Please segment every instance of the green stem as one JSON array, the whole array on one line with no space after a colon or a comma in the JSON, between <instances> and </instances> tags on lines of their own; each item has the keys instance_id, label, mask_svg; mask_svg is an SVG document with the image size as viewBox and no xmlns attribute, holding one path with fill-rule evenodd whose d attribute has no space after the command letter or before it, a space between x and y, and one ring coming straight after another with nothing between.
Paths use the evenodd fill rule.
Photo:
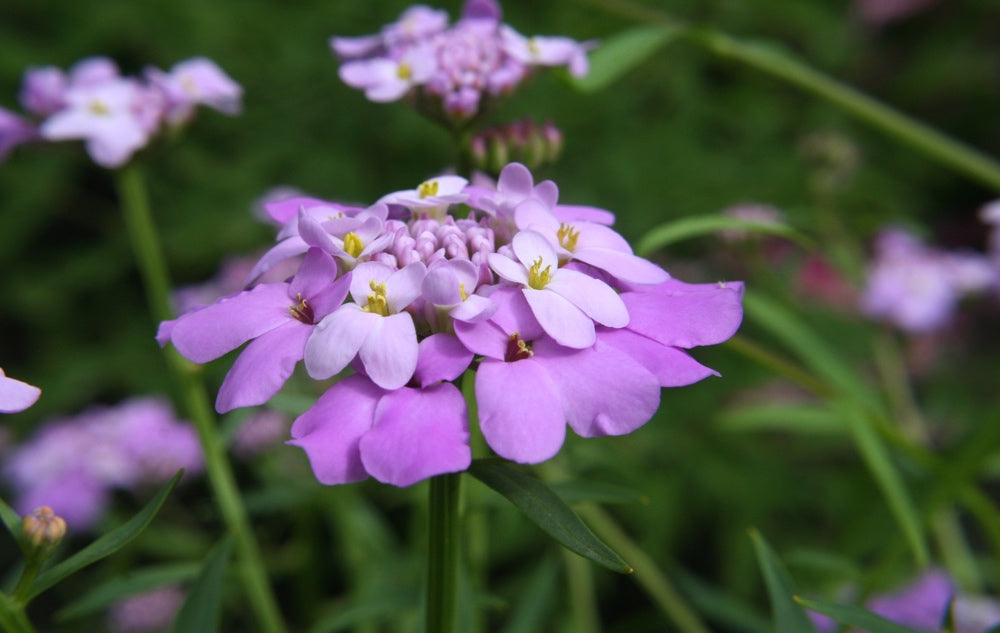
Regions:
<instances>
[{"instance_id":1,"label":"green stem","mask_svg":"<svg viewBox=\"0 0 1000 633\"><path fill-rule=\"evenodd\" d=\"M207 476L223 521L234 540L239 556L240 574L259 628L266 633L284 633L286 629L268 581L260 550L250 525L223 442L216 426L214 415L203 385L197 374L197 368L168 347L165 354L169 368L177 382L186 413L195 425L204 454ZM129 165L116 172L116 182L126 225L145 288L150 309L157 322L174 318L169 303L170 283L166 263L153 222L142 173L136 165Z\"/></svg>"},{"instance_id":2,"label":"green stem","mask_svg":"<svg viewBox=\"0 0 1000 633\"><path fill-rule=\"evenodd\" d=\"M898 140L922 152L927 156L1000 192L1000 164L992 157L946 135L916 119L814 69L771 44L755 42L744 42L713 30L691 27L663 12L644 8L625 0L589 0L623 15L640 16L660 24L679 29L682 36L720 57L737 61L764 72L822 98Z\"/></svg>"},{"instance_id":3,"label":"green stem","mask_svg":"<svg viewBox=\"0 0 1000 633\"><path fill-rule=\"evenodd\" d=\"M602 627L597 605L592 569L590 561L567 549L561 548L565 566L569 600L571 605L571 616L573 624L573 630L577 633L601 633Z\"/></svg>"},{"instance_id":4,"label":"green stem","mask_svg":"<svg viewBox=\"0 0 1000 633\"><path fill-rule=\"evenodd\" d=\"M580 516L585 519L593 532L633 565L635 579L665 616L669 618L680 633L709 633L709 629L675 589L669 579L658 568L656 562L628 537L622 529L599 507L592 505L583 505L576 508Z\"/></svg>"},{"instance_id":5,"label":"green stem","mask_svg":"<svg viewBox=\"0 0 1000 633\"><path fill-rule=\"evenodd\" d=\"M23 603L7 595L0 593L0 629L5 633L33 633L36 631L26 616Z\"/></svg>"},{"instance_id":6,"label":"green stem","mask_svg":"<svg viewBox=\"0 0 1000 633\"><path fill-rule=\"evenodd\" d=\"M457 629L457 584L459 549L459 522L460 474L453 473L435 476L430 481L429 527L428 542L428 576L425 633L454 633Z\"/></svg>"}]
</instances>

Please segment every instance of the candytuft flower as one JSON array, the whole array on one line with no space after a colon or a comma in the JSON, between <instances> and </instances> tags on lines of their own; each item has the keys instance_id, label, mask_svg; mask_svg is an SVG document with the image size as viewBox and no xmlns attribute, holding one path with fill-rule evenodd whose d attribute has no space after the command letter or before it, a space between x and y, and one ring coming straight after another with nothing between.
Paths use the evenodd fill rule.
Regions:
<instances>
[{"instance_id":1,"label":"candytuft flower","mask_svg":"<svg viewBox=\"0 0 1000 633\"><path fill-rule=\"evenodd\" d=\"M458 126L487 109L493 101L513 91L538 66L566 66L575 77L584 75L588 72L587 50L591 47L564 37L525 37L501 22L500 6L492 0L467 0L461 18L448 29L446 13L418 5L407 10L398 21L384 27L380 34L358 37L333 37L330 42L333 51L344 61L338 74L347 85L364 91L369 100L379 102L395 101L411 94L430 117Z\"/></svg>"},{"instance_id":2,"label":"candytuft flower","mask_svg":"<svg viewBox=\"0 0 1000 633\"><path fill-rule=\"evenodd\" d=\"M136 152L145 147L167 127L176 127L191 119L196 105L206 105L228 114L239 113L242 89L213 62L204 58L196 58L179 63L168 74L153 68L146 69L145 79L123 76L114 62L104 56L81 60L67 72L55 67L29 68L25 74L19 99L29 116L23 118L0 108L0 161L16 145L35 140L48 141L83 140L90 158L103 167L116 168L128 162Z\"/></svg>"},{"instance_id":3,"label":"candytuft flower","mask_svg":"<svg viewBox=\"0 0 1000 633\"><path fill-rule=\"evenodd\" d=\"M262 256L250 276L250 288L161 325L161 341L170 341L189 359L203 363L254 339L239 357L219 394L220 410L264 402L280 388L297 358L302 358L310 378L335 381L318 401L292 424L290 444L303 449L318 480L330 485L370 478L406 487L424 478L469 467L469 413L456 381L473 379L481 428L489 448L505 458L533 464L553 457L564 443L567 425L582 437L626 434L638 429L655 414L662 387L680 387L717 374L691 357L689 348L726 341L741 323L742 283L688 285L672 279L662 268L633 254L626 240L611 228L615 216L602 208L558 204L558 188L551 180L537 183L523 164L505 166L495 184L446 175L429 178L413 189L391 192L367 208L299 196L266 204L268 215L280 226L277 245ZM280 261L293 264L302 253L306 255L292 281L273 285L255 279ZM489 24L494 18L483 1L464 18ZM254 397L225 397L230 384ZM294 332L294 344L278 341Z\"/></svg>"}]
</instances>

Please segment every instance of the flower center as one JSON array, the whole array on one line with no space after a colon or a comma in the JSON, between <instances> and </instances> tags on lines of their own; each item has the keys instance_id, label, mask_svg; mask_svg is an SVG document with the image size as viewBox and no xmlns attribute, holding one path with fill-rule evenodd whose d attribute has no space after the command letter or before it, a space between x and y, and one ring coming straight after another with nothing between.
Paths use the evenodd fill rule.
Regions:
<instances>
[{"instance_id":1,"label":"flower center","mask_svg":"<svg viewBox=\"0 0 1000 633\"><path fill-rule=\"evenodd\" d=\"M541 268L542 264L542 258L540 255L533 263L528 272L528 285L534 289L541 290L549 283L551 274L551 265L547 266L543 269Z\"/></svg>"},{"instance_id":2,"label":"flower center","mask_svg":"<svg viewBox=\"0 0 1000 633\"><path fill-rule=\"evenodd\" d=\"M435 180L436 181L428 181L421 184L418 188L418 196L422 199L437 195L439 188L439 182Z\"/></svg>"},{"instance_id":3,"label":"flower center","mask_svg":"<svg viewBox=\"0 0 1000 633\"><path fill-rule=\"evenodd\" d=\"M294 318L306 324L313 324L315 316L312 308L307 301L301 294L297 294L298 304L289 307L290 312Z\"/></svg>"},{"instance_id":4,"label":"flower center","mask_svg":"<svg viewBox=\"0 0 1000 633\"><path fill-rule=\"evenodd\" d=\"M405 63L400 63L397 69L396 73L398 78L404 81L406 81L410 79L412 75L412 71L409 65Z\"/></svg>"},{"instance_id":5,"label":"flower center","mask_svg":"<svg viewBox=\"0 0 1000 633\"><path fill-rule=\"evenodd\" d=\"M560 245L567 250L571 252L575 250L580 233L579 231L574 229L573 226L567 223L561 223L557 233L557 235Z\"/></svg>"},{"instance_id":6,"label":"flower center","mask_svg":"<svg viewBox=\"0 0 1000 633\"><path fill-rule=\"evenodd\" d=\"M465 287L466 286L462 283L459 284L460 297L462 301L463 301L467 300L468 296Z\"/></svg>"},{"instance_id":7,"label":"flower center","mask_svg":"<svg viewBox=\"0 0 1000 633\"><path fill-rule=\"evenodd\" d=\"M529 358L533 356L533 352L529 343L519 337L519 333L516 332L510 335L506 348L504 360L507 362L513 362Z\"/></svg>"},{"instance_id":8,"label":"flower center","mask_svg":"<svg viewBox=\"0 0 1000 633\"><path fill-rule=\"evenodd\" d=\"M347 233L344 237L344 251L352 257L357 258L361 253L363 251L364 245L360 237L352 231Z\"/></svg>"},{"instance_id":9,"label":"flower center","mask_svg":"<svg viewBox=\"0 0 1000 633\"><path fill-rule=\"evenodd\" d=\"M90 111L94 114L100 116L107 116L110 114L110 110L104 103L96 99L91 101L88 105Z\"/></svg>"},{"instance_id":10,"label":"flower center","mask_svg":"<svg viewBox=\"0 0 1000 633\"><path fill-rule=\"evenodd\" d=\"M373 292L367 295L367 305L363 307L363 311L389 317L389 310L386 295L386 288L384 282L376 282L374 279L370 281L370 287Z\"/></svg>"}]
</instances>

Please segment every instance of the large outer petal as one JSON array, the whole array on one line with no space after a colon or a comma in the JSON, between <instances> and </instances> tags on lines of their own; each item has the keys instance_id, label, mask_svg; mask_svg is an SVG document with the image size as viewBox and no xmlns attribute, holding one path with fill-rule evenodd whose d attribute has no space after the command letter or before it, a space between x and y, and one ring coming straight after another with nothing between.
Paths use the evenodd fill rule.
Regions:
<instances>
[{"instance_id":1,"label":"large outer petal","mask_svg":"<svg viewBox=\"0 0 1000 633\"><path fill-rule=\"evenodd\" d=\"M675 283L668 282L644 292L625 292L621 296L631 316L628 328L665 345L687 348L724 342L734 334L742 321L742 304L743 284L737 282L707 286L695 286L688 290L660 290L677 287Z\"/></svg>"},{"instance_id":2,"label":"large outer petal","mask_svg":"<svg viewBox=\"0 0 1000 633\"><path fill-rule=\"evenodd\" d=\"M562 345L573 348L581 348L590 347L595 342L595 330L594 321L569 300L553 291L525 288L522 292L538 322L546 333Z\"/></svg>"},{"instance_id":3,"label":"large outer petal","mask_svg":"<svg viewBox=\"0 0 1000 633\"><path fill-rule=\"evenodd\" d=\"M220 388L216 402L216 411L224 413L236 408L263 404L278 392L293 372L296 364L303 356L306 342L313 328L294 320L289 320L286 324L259 337L250 343L237 358Z\"/></svg>"},{"instance_id":4,"label":"large outer petal","mask_svg":"<svg viewBox=\"0 0 1000 633\"><path fill-rule=\"evenodd\" d=\"M414 376L421 387L425 387L439 381L450 381L459 377L469 366L473 357L473 352L469 351L455 335L441 333L437 333L429 336L420 341L417 365Z\"/></svg>"},{"instance_id":5,"label":"large outer petal","mask_svg":"<svg viewBox=\"0 0 1000 633\"><path fill-rule=\"evenodd\" d=\"M247 276L244 285L248 285L252 283L277 264L285 260L306 252L309 247L303 239L297 235L295 235L281 241L264 253Z\"/></svg>"},{"instance_id":6,"label":"large outer petal","mask_svg":"<svg viewBox=\"0 0 1000 633\"><path fill-rule=\"evenodd\" d=\"M616 291L603 282L578 271L569 269L560 269L545 288L558 294L570 302L595 321L609 327L623 327L629 323L629 315L625 305Z\"/></svg>"},{"instance_id":7,"label":"large outer petal","mask_svg":"<svg viewBox=\"0 0 1000 633\"><path fill-rule=\"evenodd\" d=\"M565 420L559 393L548 373L532 359L510 362L483 361L477 371L475 388L480 426L487 444L500 456L522 463L538 463L553 457L561 447L565 438Z\"/></svg>"},{"instance_id":8,"label":"large outer petal","mask_svg":"<svg viewBox=\"0 0 1000 633\"><path fill-rule=\"evenodd\" d=\"M643 284L659 284L671 278L667 272L657 265L650 261L632 254L607 248L586 247L588 248L577 248L573 253L573 258L603 270L615 277L629 282Z\"/></svg>"},{"instance_id":9,"label":"large outer petal","mask_svg":"<svg viewBox=\"0 0 1000 633\"><path fill-rule=\"evenodd\" d=\"M591 349L571 350L559 346L546 338L534 343L535 360L551 376L560 394L567 422L580 436L587 437L628 434L641 426L652 417L659 405L660 385L655 376L633 359L616 348L599 341Z\"/></svg>"},{"instance_id":10,"label":"large outer petal","mask_svg":"<svg viewBox=\"0 0 1000 633\"><path fill-rule=\"evenodd\" d=\"M385 317L378 317L359 351L359 357L363 364L366 372L373 381L382 388L389 390L397 389L405 385L412 377L417 365L418 353L418 346L415 328L411 315L405 312Z\"/></svg>"},{"instance_id":11,"label":"large outer petal","mask_svg":"<svg viewBox=\"0 0 1000 633\"><path fill-rule=\"evenodd\" d=\"M204 363L219 357L248 341L287 322L291 317L289 310L288 285L283 284L262 284L250 290L223 298L213 304L181 316L174 325L171 334L171 340L178 351L188 359L198 363Z\"/></svg>"},{"instance_id":12,"label":"large outer petal","mask_svg":"<svg viewBox=\"0 0 1000 633\"><path fill-rule=\"evenodd\" d=\"M504 332L499 325L491 321L471 323L456 321L454 327L456 335L465 347L474 353L498 360L503 360L506 352L509 335Z\"/></svg>"},{"instance_id":13,"label":"large outer petal","mask_svg":"<svg viewBox=\"0 0 1000 633\"><path fill-rule=\"evenodd\" d=\"M362 463L358 441L372 428L377 402L384 392L362 376L354 375L345 378L333 386L307 411L296 419L291 428L292 439L286 443L305 450L317 480L328 485L347 483L366 479L368 475Z\"/></svg>"},{"instance_id":14,"label":"large outer petal","mask_svg":"<svg viewBox=\"0 0 1000 633\"><path fill-rule=\"evenodd\" d=\"M619 329L606 329L598 332L598 339L617 348L629 355L657 377L662 387L679 387L695 383L709 376L719 376L717 372L699 363L684 351L678 348L661 344L625 328Z\"/></svg>"},{"instance_id":15,"label":"large outer petal","mask_svg":"<svg viewBox=\"0 0 1000 633\"><path fill-rule=\"evenodd\" d=\"M374 427L360 441L361 458L367 472L380 481L398 486L408 486L434 475L465 470L471 464L471 450L469 445L468 416L464 398L455 386L448 382L425 389L404 388L384 394L376 408Z\"/></svg>"},{"instance_id":16,"label":"large outer petal","mask_svg":"<svg viewBox=\"0 0 1000 633\"><path fill-rule=\"evenodd\" d=\"M376 314L365 312L355 303L344 305L321 320L306 343L304 358L306 368L311 377L322 380L331 377L344 369L358 353L370 333L382 318Z\"/></svg>"}]
</instances>

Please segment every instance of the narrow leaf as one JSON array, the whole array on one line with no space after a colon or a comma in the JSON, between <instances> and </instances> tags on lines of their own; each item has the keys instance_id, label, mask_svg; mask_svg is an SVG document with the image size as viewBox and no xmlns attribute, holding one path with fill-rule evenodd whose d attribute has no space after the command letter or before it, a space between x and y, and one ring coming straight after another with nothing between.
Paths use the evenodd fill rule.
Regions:
<instances>
[{"instance_id":1,"label":"narrow leaf","mask_svg":"<svg viewBox=\"0 0 1000 633\"><path fill-rule=\"evenodd\" d=\"M494 459L478 459L473 461L468 473L505 497L543 530L566 548L607 568L620 573L631 573L632 569L621 557L595 536L582 521L557 494L540 481L500 460Z\"/></svg>"},{"instance_id":2,"label":"narrow leaf","mask_svg":"<svg viewBox=\"0 0 1000 633\"><path fill-rule=\"evenodd\" d=\"M726 230L737 230L747 232L779 235L797 243L807 249L811 249L815 246L811 239L787 225L777 222L764 222L738 219L727 215L718 214L685 217L662 224L649 231L636 243L635 250L638 255L648 255L670 244L687 239L713 234Z\"/></svg>"},{"instance_id":3,"label":"narrow leaf","mask_svg":"<svg viewBox=\"0 0 1000 633\"><path fill-rule=\"evenodd\" d=\"M226 536L208 556L198 577L190 589L186 599L175 618L172 629L172 633L217 633L219 629L223 581L229 562L232 546L230 539Z\"/></svg>"},{"instance_id":4,"label":"narrow leaf","mask_svg":"<svg viewBox=\"0 0 1000 633\"><path fill-rule=\"evenodd\" d=\"M718 424L723 430L737 432L763 432L770 431L791 432L803 435L844 436L847 430L842 418L825 406L810 404L802 404L778 405L764 404L762 405L748 405L718 414Z\"/></svg>"},{"instance_id":5,"label":"narrow leaf","mask_svg":"<svg viewBox=\"0 0 1000 633\"><path fill-rule=\"evenodd\" d=\"M420 598L416 593L393 591L387 591L374 598L355 600L349 602L336 609L334 613L320 619L309 629L307 633L336 633L356 627L364 623L376 623L406 611L417 610L420 604Z\"/></svg>"},{"instance_id":6,"label":"narrow leaf","mask_svg":"<svg viewBox=\"0 0 1000 633\"><path fill-rule=\"evenodd\" d=\"M776 633L815 633L815 628L804 610L794 601L794 589L792 581L786 570L764 538L756 529L751 529L750 534L761 571L765 581L771 604Z\"/></svg>"},{"instance_id":7,"label":"narrow leaf","mask_svg":"<svg viewBox=\"0 0 1000 633\"><path fill-rule=\"evenodd\" d=\"M580 503L621 504L648 504L648 497L641 492L632 488L608 483L573 480L574 481L554 482L548 485L561 499L570 504Z\"/></svg>"},{"instance_id":8,"label":"narrow leaf","mask_svg":"<svg viewBox=\"0 0 1000 633\"><path fill-rule=\"evenodd\" d=\"M184 471L179 471L168 483L163 486L144 508L125 523L102 536L74 555L40 574L34 582L28 595L29 600L74 573L116 552L140 534L150 523L180 479Z\"/></svg>"},{"instance_id":9,"label":"narrow leaf","mask_svg":"<svg viewBox=\"0 0 1000 633\"><path fill-rule=\"evenodd\" d=\"M515 608L501 633L532 633L545 630L545 619L551 609L552 601L558 586L559 568L551 557L545 557L525 585L519 599L515 601Z\"/></svg>"},{"instance_id":10,"label":"narrow leaf","mask_svg":"<svg viewBox=\"0 0 1000 633\"><path fill-rule=\"evenodd\" d=\"M0 521L2 521L8 531L17 543L22 552L26 551L26 540L24 536L22 519L15 510L0 498Z\"/></svg>"},{"instance_id":11,"label":"narrow leaf","mask_svg":"<svg viewBox=\"0 0 1000 633\"><path fill-rule=\"evenodd\" d=\"M842 624L873 633L919 633L918 631L901 626L861 608L853 606L841 605L824 601L803 598L796 596L795 601L801 606L830 617Z\"/></svg>"},{"instance_id":12,"label":"narrow leaf","mask_svg":"<svg viewBox=\"0 0 1000 633\"><path fill-rule=\"evenodd\" d=\"M195 564L176 564L144 569L120 576L103 583L63 608L57 613L56 618L62 622L101 611L111 604L129 596L145 592L168 585L190 581L198 574L199 566Z\"/></svg>"},{"instance_id":13,"label":"narrow leaf","mask_svg":"<svg viewBox=\"0 0 1000 633\"><path fill-rule=\"evenodd\" d=\"M868 419L850 403L841 403L838 408L847 421L856 446L875 480L914 553L916 561L921 566L926 565L929 559L929 552L922 523L906 488L901 475L893 463L888 450Z\"/></svg>"},{"instance_id":14,"label":"narrow leaf","mask_svg":"<svg viewBox=\"0 0 1000 633\"><path fill-rule=\"evenodd\" d=\"M681 33L679 28L668 26L645 26L631 29L617 34L602 42L599 47L589 55L590 68L586 76L572 79L573 85L582 92L594 92L605 87L641 64L661 47L674 40Z\"/></svg>"}]
</instances>

